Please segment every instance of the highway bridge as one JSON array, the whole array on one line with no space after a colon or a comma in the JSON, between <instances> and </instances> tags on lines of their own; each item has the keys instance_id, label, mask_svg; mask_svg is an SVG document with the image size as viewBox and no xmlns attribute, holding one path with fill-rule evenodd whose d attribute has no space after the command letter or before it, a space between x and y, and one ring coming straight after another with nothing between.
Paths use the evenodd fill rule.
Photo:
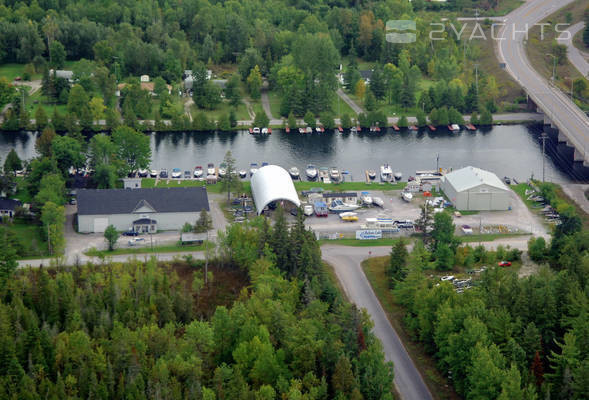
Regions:
<instances>
[{"instance_id":1,"label":"highway bridge","mask_svg":"<svg viewBox=\"0 0 589 400\"><path fill-rule=\"evenodd\" d=\"M538 73L531 65L526 54L524 42L527 38L527 31L560 8L574 1L572 0L529 0L525 4L508 15L503 19L497 47L498 55L501 62L505 63L505 68L525 90L529 99L545 116L545 123L558 130L559 141L565 142L570 146L574 147L574 160L580 162L585 166L589 166L589 118L569 97Z\"/></svg>"}]
</instances>

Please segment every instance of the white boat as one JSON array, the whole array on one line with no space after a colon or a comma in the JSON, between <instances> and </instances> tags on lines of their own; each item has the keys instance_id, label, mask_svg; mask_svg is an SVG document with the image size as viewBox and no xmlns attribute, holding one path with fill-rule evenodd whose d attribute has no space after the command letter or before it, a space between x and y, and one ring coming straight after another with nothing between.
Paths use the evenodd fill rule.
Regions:
<instances>
[{"instance_id":1,"label":"white boat","mask_svg":"<svg viewBox=\"0 0 589 400\"><path fill-rule=\"evenodd\" d=\"M360 199L363 205L367 205L365 206L371 205L373 204L373 200L369 193L367 192L362 192Z\"/></svg>"},{"instance_id":2,"label":"white boat","mask_svg":"<svg viewBox=\"0 0 589 400\"><path fill-rule=\"evenodd\" d=\"M407 202L411 202L412 198L413 198L413 194L412 193L407 191L403 191L401 194L402 199Z\"/></svg>"},{"instance_id":3,"label":"white boat","mask_svg":"<svg viewBox=\"0 0 589 400\"><path fill-rule=\"evenodd\" d=\"M395 172L394 175L395 180L397 180L398 181L402 179L402 172Z\"/></svg>"},{"instance_id":4,"label":"white boat","mask_svg":"<svg viewBox=\"0 0 589 400\"><path fill-rule=\"evenodd\" d=\"M309 164L306 169L305 172L308 178L311 179L316 179L318 174L318 170L317 169L314 165L310 164Z\"/></svg>"},{"instance_id":5,"label":"white boat","mask_svg":"<svg viewBox=\"0 0 589 400\"><path fill-rule=\"evenodd\" d=\"M247 175L247 171L245 170L239 170L239 175L241 179L242 177L242 179L246 177Z\"/></svg>"},{"instance_id":6,"label":"white boat","mask_svg":"<svg viewBox=\"0 0 589 400\"><path fill-rule=\"evenodd\" d=\"M209 163L207 166L207 175L215 175L215 170L214 165L213 163Z\"/></svg>"},{"instance_id":7,"label":"white boat","mask_svg":"<svg viewBox=\"0 0 589 400\"><path fill-rule=\"evenodd\" d=\"M299 127L299 132L300 134L304 134L305 133L305 129L301 127L300 129Z\"/></svg>"},{"instance_id":8,"label":"white boat","mask_svg":"<svg viewBox=\"0 0 589 400\"><path fill-rule=\"evenodd\" d=\"M292 179L298 179L300 178L300 174L298 169L297 167L293 167L289 169L289 173Z\"/></svg>"},{"instance_id":9,"label":"white boat","mask_svg":"<svg viewBox=\"0 0 589 400\"><path fill-rule=\"evenodd\" d=\"M310 127L306 127L305 132L306 133L308 134L313 132L313 129Z\"/></svg>"},{"instance_id":10,"label":"white boat","mask_svg":"<svg viewBox=\"0 0 589 400\"><path fill-rule=\"evenodd\" d=\"M359 215L355 212L343 212L339 214L339 217L342 218L349 217L353 217Z\"/></svg>"},{"instance_id":11,"label":"white boat","mask_svg":"<svg viewBox=\"0 0 589 400\"><path fill-rule=\"evenodd\" d=\"M225 177L226 175L226 169L224 168L219 168L219 176L221 177Z\"/></svg>"},{"instance_id":12,"label":"white boat","mask_svg":"<svg viewBox=\"0 0 589 400\"><path fill-rule=\"evenodd\" d=\"M154 169L150 171L150 177L152 178L156 178L158 175L158 171Z\"/></svg>"},{"instance_id":13,"label":"white boat","mask_svg":"<svg viewBox=\"0 0 589 400\"><path fill-rule=\"evenodd\" d=\"M182 171L178 168L173 168L172 170L171 177L175 179L180 178L181 178L182 174Z\"/></svg>"},{"instance_id":14,"label":"white boat","mask_svg":"<svg viewBox=\"0 0 589 400\"><path fill-rule=\"evenodd\" d=\"M355 204L351 204L345 203L341 200L337 199L332 201L328 207L329 211L337 213L342 212L348 212L357 210L360 206Z\"/></svg>"},{"instance_id":15,"label":"white boat","mask_svg":"<svg viewBox=\"0 0 589 400\"><path fill-rule=\"evenodd\" d=\"M338 168L336 167L331 167L329 171L329 176L332 181L339 182L341 179L341 174Z\"/></svg>"},{"instance_id":16,"label":"white boat","mask_svg":"<svg viewBox=\"0 0 589 400\"><path fill-rule=\"evenodd\" d=\"M380 177L381 181L386 182L390 182L393 178L393 173L391 167L387 164L385 164L380 167Z\"/></svg>"},{"instance_id":17,"label":"white boat","mask_svg":"<svg viewBox=\"0 0 589 400\"><path fill-rule=\"evenodd\" d=\"M149 172L147 169L139 169L138 173L140 177L147 177Z\"/></svg>"},{"instance_id":18,"label":"white boat","mask_svg":"<svg viewBox=\"0 0 589 400\"><path fill-rule=\"evenodd\" d=\"M373 170L368 170L368 176L370 180L374 180L376 176L376 172Z\"/></svg>"},{"instance_id":19,"label":"white boat","mask_svg":"<svg viewBox=\"0 0 589 400\"><path fill-rule=\"evenodd\" d=\"M201 178L203 174L203 170L202 166L196 166L194 169L194 170L193 174L195 178Z\"/></svg>"},{"instance_id":20,"label":"white boat","mask_svg":"<svg viewBox=\"0 0 589 400\"><path fill-rule=\"evenodd\" d=\"M304 215L309 216L311 216L312 215L314 211L313 206L309 204L305 204L303 207L303 211Z\"/></svg>"},{"instance_id":21,"label":"white boat","mask_svg":"<svg viewBox=\"0 0 589 400\"><path fill-rule=\"evenodd\" d=\"M460 130L460 126L457 124L451 124L447 127L453 132L455 132Z\"/></svg>"},{"instance_id":22,"label":"white boat","mask_svg":"<svg viewBox=\"0 0 589 400\"><path fill-rule=\"evenodd\" d=\"M252 132L255 134L259 134L260 132L260 128L258 127L254 127Z\"/></svg>"},{"instance_id":23,"label":"white boat","mask_svg":"<svg viewBox=\"0 0 589 400\"><path fill-rule=\"evenodd\" d=\"M384 207L384 202L382 198L378 197L373 197L372 199L372 203L377 206L382 207Z\"/></svg>"},{"instance_id":24,"label":"white boat","mask_svg":"<svg viewBox=\"0 0 589 400\"><path fill-rule=\"evenodd\" d=\"M316 127L315 130L317 133L321 133L321 128L320 127Z\"/></svg>"},{"instance_id":25,"label":"white boat","mask_svg":"<svg viewBox=\"0 0 589 400\"><path fill-rule=\"evenodd\" d=\"M256 163L251 163L250 166L250 176L253 176L258 170L258 164Z\"/></svg>"},{"instance_id":26,"label":"white boat","mask_svg":"<svg viewBox=\"0 0 589 400\"><path fill-rule=\"evenodd\" d=\"M268 132L268 128L265 127L261 129L261 133L264 134L268 134L269 130Z\"/></svg>"}]
</instances>

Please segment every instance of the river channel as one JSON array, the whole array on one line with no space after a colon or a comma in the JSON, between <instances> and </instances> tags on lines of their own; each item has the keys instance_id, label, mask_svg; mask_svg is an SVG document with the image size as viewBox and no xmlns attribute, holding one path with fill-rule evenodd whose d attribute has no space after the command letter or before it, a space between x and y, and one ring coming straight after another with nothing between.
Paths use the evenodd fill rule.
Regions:
<instances>
[{"instance_id":1,"label":"river channel","mask_svg":"<svg viewBox=\"0 0 589 400\"><path fill-rule=\"evenodd\" d=\"M238 169L249 169L250 164L266 162L289 168L295 165L303 172L307 164L314 164L318 167L337 167L350 173L345 180L361 181L365 179L364 171L368 169L378 170L380 165L388 162L394 171L402 171L404 180L417 170L434 169L439 161L439 166L454 169L469 165L475 166L492 171L500 177L508 176L521 181L528 179L531 175L541 179L543 165L542 144L539 138L542 131L542 126L511 125L499 126L474 132L462 131L451 135L447 130L393 133L392 131L377 133L329 133L304 135L275 129L273 135L259 136L250 135L247 131L206 133L151 133L152 159L152 168L192 170L196 165L206 166L209 161L219 165L228 149L233 153ZM573 163L568 150L554 138L546 141L545 174L546 181L567 182L584 180L584 169ZM36 156L34 146L36 134L31 132L15 133L0 133L0 156L3 161L10 149L15 148L20 158L29 159Z\"/></svg>"}]
</instances>

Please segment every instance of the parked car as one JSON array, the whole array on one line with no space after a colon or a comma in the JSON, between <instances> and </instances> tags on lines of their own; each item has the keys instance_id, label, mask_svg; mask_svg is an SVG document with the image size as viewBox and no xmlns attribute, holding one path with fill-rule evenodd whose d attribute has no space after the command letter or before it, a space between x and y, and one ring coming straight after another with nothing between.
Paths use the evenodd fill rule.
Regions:
<instances>
[{"instance_id":1,"label":"parked car","mask_svg":"<svg viewBox=\"0 0 589 400\"><path fill-rule=\"evenodd\" d=\"M498 266L503 267L508 267L512 265L513 264L509 261L507 261L503 260L503 261L498 262Z\"/></svg>"},{"instance_id":2,"label":"parked car","mask_svg":"<svg viewBox=\"0 0 589 400\"><path fill-rule=\"evenodd\" d=\"M126 231L121 234L124 236L138 236L139 234L138 232L131 230L127 231Z\"/></svg>"},{"instance_id":3,"label":"parked car","mask_svg":"<svg viewBox=\"0 0 589 400\"><path fill-rule=\"evenodd\" d=\"M131 246L135 246L141 243L143 243L145 242L145 238L133 238L128 241L128 245Z\"/></svg>"},{"instance_id":4,"label":"parked car","mask_svg":"<svg viewBox=\"0 0 589 400\"><path fill-rule=\"evenodd\" d=\"M168 173L166 169L162 169L160 172L160 178L168 178Z\"/></svg>"}]
</instances>

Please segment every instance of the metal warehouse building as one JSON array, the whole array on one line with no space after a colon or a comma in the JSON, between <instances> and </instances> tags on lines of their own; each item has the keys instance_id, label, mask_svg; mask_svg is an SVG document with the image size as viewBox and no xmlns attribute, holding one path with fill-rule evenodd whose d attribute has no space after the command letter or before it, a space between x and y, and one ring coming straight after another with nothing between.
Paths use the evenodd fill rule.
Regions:
<instances>
[{"instance_id":1,"label":"metal warehouse building","mask_svg":"<svg viewBox=\"0 0 589 400\"><path fill-rule=\"evenodd\" d=\"M202 209L209 211L208 195L205 187L184 187L180 188L114 189L79 190L77 194L78 214L78 231L82 233L93 233L104 232L107 226L112 224L120 231L132 230L144 233L153 233L159 230L180 230L186 222L193 224L199 217Z\"/></svg>"},{"instance_id":2,"label":"metal warehouse building","mask_svg":"<svg viewBox=\"0 0 589 400\"><path fill-rule=\"evenodd\" d=\"M269 165L261 168L252 176L251 183L251 188L253 197L258 215L261 214L265 207L272 202L283 201L287 201L298 207L301 204L289 173L281 167L274 165Z\"/></svg>"},{"instance_id":3,"label":"metal warehouse building","mask_svg":"<svg viewBox=\"0 0 589 400\"><path fill-rule=\"evenodd\" d=\"M440 187L447 197L457 210L508 210L511 204L510 197L510 190L494 173L470 166L454 171L441 178L441 183Z\"/></svg>"}]
</instances>

